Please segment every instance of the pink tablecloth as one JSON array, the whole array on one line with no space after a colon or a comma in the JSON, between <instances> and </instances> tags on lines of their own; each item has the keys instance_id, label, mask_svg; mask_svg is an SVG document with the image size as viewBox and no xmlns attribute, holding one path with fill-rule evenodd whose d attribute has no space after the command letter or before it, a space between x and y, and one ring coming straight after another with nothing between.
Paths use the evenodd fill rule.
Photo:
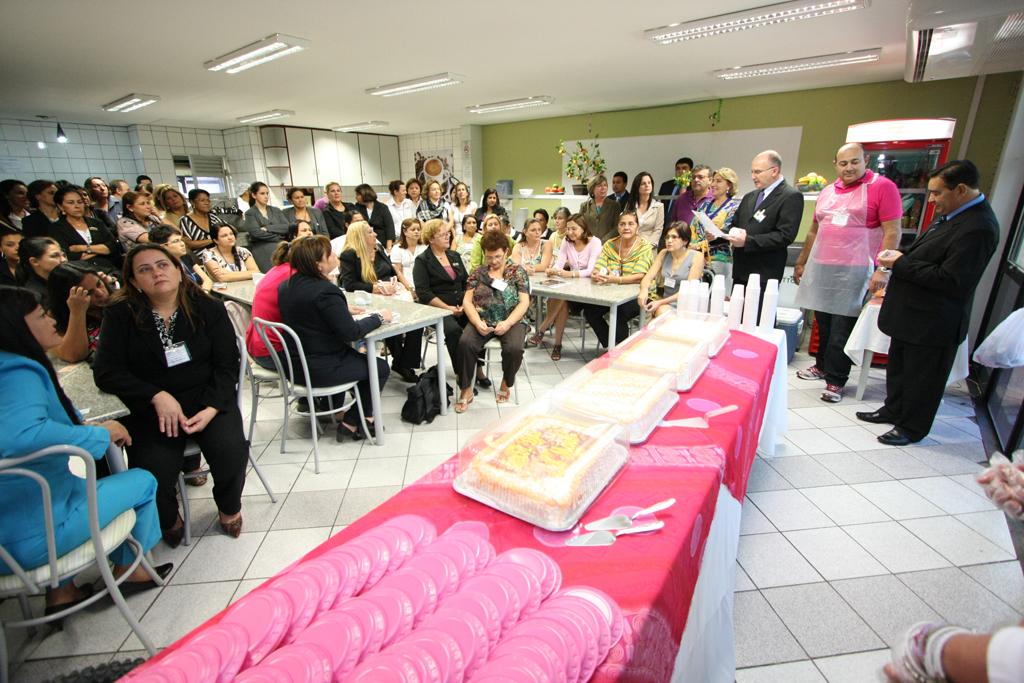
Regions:
<instances>
[{"instance_id":1,"label":"pink tablecloth","mask_svg":"<svg viewBox=\"0 0 1024 683\"><path fill-rule=\"evenodd\" d=\"M308 553L303 560L317 556L399 514L414 513L430 518L440 531L460 520L481 520L489 526L492 544L499 553L513 547L534 547L547 553L562 567L565 585L586 584L599 588L619 602L626 620L625 635L593 677L595 681L669 681L686 621L721 483L741 501L754 456L775 360L775 345L736 331L721 353L713 360L692 391L681 395L670 419L696 416L716 407L737 403L739 410L714 419L709 430L658 428L646 443L632 449L630 462L584 518L588 520L605 516L621 506L649 504L673 496L679 501L674 507L657 515L667 523L659 533L624 537L613 546L600 548L571 548L560 545L567 534L550 534L457 494L450 487L456 471L457 455ZM193 634L218 622L223 612L196 629ZM177 646L171 645L151 662L159 659Z\"/></svg>"}]
</instances>

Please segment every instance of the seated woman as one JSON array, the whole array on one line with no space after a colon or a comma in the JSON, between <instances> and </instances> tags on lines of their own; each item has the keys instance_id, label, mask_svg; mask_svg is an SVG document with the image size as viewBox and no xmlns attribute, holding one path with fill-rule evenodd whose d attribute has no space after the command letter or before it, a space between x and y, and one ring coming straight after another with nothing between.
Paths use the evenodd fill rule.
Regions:
<instances>
[{"instance_id":1,"label":"seated woman","mask_svg":"<svg viewBox=\"0 0 1024 683\"><path fill-rule=\"evenodd\" d=\"M436 179L427 183L424 189L424 194L417 208L417 218L423 223L435 219L440 219L447 223L450 229L454 229L454 214L450 203L444 199L441 185Z\"/></svg>"},{"instance_id":2,"label":"seated woman","mask_svg":"<svg viewBox=\"0 0 1024 683\"><path fill-rule=\"evenodd\" d=\"M566 223L572 214L568 208L563 206L556 209L552 217L554 224L554 229L550 231L549 241L552 243L552 249L553 253L556 257L560 250L562 242L565 238L566 234Z\"/></svg>"},{"instance_id":3,"label":"seated woman","mask_svg":"<svg viewBox=\"0 0 1024 683\"><path fill-rule=\"evenodd\" d=\"M501 206L497 190L493 188L487 188L483 193L479 208L475 211L478 222L482 223L484 217L489 214L502 215L507 215L506 209Z\"/></svg>"},{"instance_id":4,"label":"seated woman","mask_svg":"<svg viewBox=\"0 0 1024 683\"><path fill-rule=\"evenodd\" d=\"M450 311L453 315L443 318L445 341L452 367L456 367L458 345L463 329L468 321L462 308L468 273L459 255L450 249L451 230L447 223L439 218L425 222L423 229L422 239L428 248L416 258L413 270L413 280L419 303L433 306Z\"/></svg>"},{"instance_id":5,"label":"seated woman","mask_svg":"<svg viewBox=\"0 0 1024 683\"><path fill-rule=\"evenodd\" d=\"M272 257L273 266L255 286L251 311L252 315L271 322L282 322L278 299L278 289L281 283L290 278L294 272L289 261L291 250L300 237L279 244ZM246 333L246 345L248 353L259 366L276 372L276 367L269 351L250 320ZM271 336L271 343L278 354L282 350L276 339ZM312 234L303 236L308 238Z\"/></svg>"},{"instance_id":6,"label":"seated woman","mask_svg":"<svg viewBox=\"0 0 1024 683\"><path fill-rule=\"evenodd\" d=\"M666 248L659 252L641 283L637 301L639 305L657 317L671 310L671 305L677 301L681 282L685 280L701 280L705 261L703 253L698 249L690 249L691 237L691 226L681 222L677 222L668 227L665 236ZM651 296L660 281L661 298Z\"/></svg>"},{"instance_id":7,"label":"seated woman","mask_svg":"<svg viewBox=\"0 0 1024 683\"><path fill-rule=\"evenodd\" d=\"M129 466L153 472L158 484L156 500L164 540L172 547L179 545L184 531L176 494L177 474L183 470L186 438L198 443L214 478L213 496L218 509L221 529L237 539L242 529L241 498L249 449L245 437L235 392L240 363L234 332L223 304L209 296L182 275L181 264L164 246L143 244L132 249L126 257L124 275L126 284L106 307L93 369L97 388L117 395L131 411L126 423L134 438L128 454Z\"/></svg>"},{"instance_id":8,"label":"seated woman","mask_svg":"<svg viewBox=\"0 0 1024 683\"><path fill-rule=\"evenodd\" d=\"M211 228L224 222L221 218L211 213L211 202L209 193L205 190L197 188L190 191L188 196L192 209L189 213L182 217L178 226L182 230L186 245L190 250L197 251L212 246Z\"/></svg>"},{"instance_id":9,"label":"seated woman","mask_svg":"<svg viewBox=\"0 0 1024 683\"><path fill-rule=\"evenodd\" d=\"M94 353L98 343L103 311L110 298L109 278L104 274L81 262L60 264L50 273L47 284L49 295L49 313L56 322L56 328L63 342L54 349L54 355L69 364L86 360Z\"/></svg>"},{"instance_id":10,"label":"seated woman","mask_svg":"<svg viewBox=\"0 0 1024 683\"><path fill-rule=\"evenodd\" d=\"M214 240L214 245L198 253L198 259L215 282L232 282L252 279L252 274L261 272L252 253L247 249L236 245L237 230L229 224L222 224L213 228L212 236Z\"/></svg>"},{"instance_id":11,"label":"seated woman","mask_svg":"<svg viewBox=\"0 0 1024 683\"><path fill-rule=\"evenodd\" d=\"M288 190L287 197L292 205L283 211L284 215L290 226L302 221L316 234L329 235L326 222L322 213L319 209L307 206L308 199L303 189L293 187Z\"/></svg>"},{"instance_id":12,"label":"seated woman","mask_svg":"<svg viewBox=\"0 0 1024 683\"><path fill-rule=\"evenodd\" d=\"M332 241L344 236L351 221L354 208L349 204L343 201L342 188L339 182L329 182L325 188L327 201L322 210L329 236Z\"/></svg>"},{"instance_id":13,"label":"seated woman","mask_svg":"<svg viewBox=\"0 0 1024 683\"><path fill-rule=\"evenodd\" d=\"M625 211L618 217L618 237L608 240L604 245L591 276L592 281L598 284L638 284L649 270L654 257L652 245L638 235L638 221L635 212ZM584 316L596 335L601 346L608 346L609 326L604 317L608 310L606 306L583 304ZM615 344L628 337L628 321L640 315L640 304L633 300L618 307L617 324L615 332Z\"/></svg>"},{"instance_id":14,"label":"seated woman","mask_svg":"<svg viewBox=\"0 0 1024 683\"><path fill-rule=\"evenodd\" d=\"M89 261L99 268L112 271L120 261L120 252L116 239L99 220L85 217L86 204L83 198L84 189L69 185L60 189L55 193L54 200L62 214L62 219L51 227L51 235L58 242L70 261Z\"/></svg>"},{"instance_id":15,"label":"seated woman","mask_svg":"<svg viewBox=\"0 0 1024 683\"><path fill-rule=\"evenodd\" d=\"M547 271L547 275L555 277L564 277L573 279L590 277L602 249L601 241L591 234L585 217L581 214L573 214L566 222L566 235L554 264ZM547 315L534 334L526 343L530 346L537 346L541 344L543 336L553 323L555 330L555 336L551 356L552 360L560 360L565 326L570 314L578 314L582 309L582 304L549 297Z\"/></svg>"},{"instance_id":16,"label":"seated woman","mask_svg":"<svg viewBox=\"0 0 1024 683\"><path fill-rule=\"evenodd\" d=\"M411 280L415 258L425 250L427 246L420 242L421 230L422 226L419 220L414 218L408 218L402 222L397 242L392 248L390 254L390 260L396 276L403 286L411 292L415 293Z\"/></svg>"},{"instance_id":17,"label":"seated woman","mask_svg":"<svg viewBox=\"0 0 1024 683\"><path fill-rule=\"evenodd\" d=\"M452 217L454 225L460 225L465 217L470 215L475 216L477 205L471 198L468 186L462 182L457 182L451 191L450 200L450 204L452 212Z\"/></svg>"},{"instance_id":18,"label":"seated woman","mask_svg":"<svg viewBox=\"0 0 1024 683\"><path fill-rule=\"evenodd\" d=\"M392 296L399 290L395 285L396 271L377 240L374 232L368 224L361 220L350 224L345 247L340 256L340 284L347 291L365 291L385 296ZM406 382L414 383L419 379L416 370L420 364L422 328L405 334L387 338L386 343L393 360L391 368Z\"/></svg>"},{"instance_id":19,"label":"seated woman","mask_svg":"<svg viewBox=\"0 0 1024 683\"><path fill-rule=\"evenodd\" d=\"M187 248L186 243L181 230L170 225L164 224L151 229L148 235L148 242L165 246L181 263L183 275L208 292L212 289L214 283L204 267L195 262Z\"/></svg>"},{"instance_id":20,"label":"seated woman","mask_svg":"<svg viewBox=\"0 0 1024 683\"><path fill-rule=\"evenodd\" d=\"M511 235L511 226L506 216L499 216L491 214L484 217L481 222L480 229L481 236L491 231L496 231L506 236L510 252L515 248L516 244L514 239ZM469 264L469 271L477 270L484 262L484 253L482 248L480 239L476 239L470 253Z\"/></svg>"},{"instance_id":21,"label":"seated woman","mask_svg":"<svg viewBox=\"0 0 1024 683\"><path fill-rule=\"evenodd\" d=\"M481 241L485 256L485 264L476 270L469 276L463 302L463 309L470 324L465 326L458 343L457 375L461 393L455 407L457 413L465 412L474 397L473 379L478 369L478 360L486 342L496 337L501 343L502 382L496 396L496 403L507 402L523 357L526 326L522 321L530 303L529 278L524 269L509 260L507 243L501 232L489 231L482 236Z\"/></svg>"},{"instance_id":22,"label":"seated woman","mask_svg":"<svg viewBox=\"0 0 1024 683\"><path fill-rule=\"evenodd\" d=\"M343 291L330 281L329 274L338 267L338 258L333 254L328 238L319 235L295 240L288 257L295 274L278 287L278 303L282 322L294 331L302 343L310 374L309 381L313 386L330 386L358 381L357 390L365 410L369 411L371 401L367 358L350 345L392 319L390 312L385 310L357 321L352 317ZM354 407L345 413L338 426L336 438L340 441L346 438L357 440L363 438L358 412ZM384 386L389 374L387 363L382 359L376 358L380 387ZM301 368L295 349L289 348L295 368ZM375 434L372 415L366 415L371 435Z\"/></svg>"},{"instance_id":23,"label":"seated woman","mask_svg":"<svg viewBox=\"0 0 1024 683\"><path fill-rule=\"evenodd\" d=\"M475 242L479 238L478 221L475 215L467 215L463 217L461 225L462 229L461 233L453 240L452 249L457 252L461 256L464 263L468 266L470 258Z\"/></svg>"},{"instance_id":24,"label":"seated woman","mask_svg":"<svg viewBox=\"0 0 1024 683\"><path fill-rule=\"evenodd\" d=\"M23 229L22 219L30 215L29 209L28 188L24 182L16 179L6 179L0 182L0 223L19 231Z\"/></svg>"},{"instance_id":25,"label":"seated woman","mask_svg":"<svg viewBox=\"0 0 1024 683\"><path fill-rule=\"evenodd\" d=\"M383 201L391 213L393 225L398 226L402 225L404 221L410 218L415 218L416 206L407 196L406 184L399 179L393 180L388 184L389 197Z\"/></svg>"},{"instance_id":26,"label":"seated woman","mask_svg":"<svg viewBox=\"0 0 1024 683\"><path fill-rule=\"evenodd\" d=\"M117 223L117 235L124 249L129 249L138 243L148 242L148 233L150 229L161 224L149 195L139 192L127 192L122 199L122 214Z\"/></svg>"},{"instance_id":27,"label":"seated woman","mask_svg":"<svg viewBox=\"0 0 1024 683\"><path fill-rule=\"evenodd\" d=\"M61 387L46 352L62 342L53 323L32 293L20 288L0 287L0 382L10 390L0 392L0 428L5 436L0 442L0 458L16 458L49 446L68 444L84 448L98 461L104 458L109 444L130 445L133 439L124 426L114 421L86 424ZM0 476L0 499L12 504L0 505L0 543L25 570L45 564L48 558L42 501L38 485L24 477ZM50 486L57 556L67 553L89 540L86 481L70 472L67 457L50 456L21 466L40 475ZM161 540L154 499L157 484L147 471L132 470L99 478L96 485L100 527L105 526L124 511L134 508L135 520L131 533L145 552L150 550ZM79 588L69 580L56 589L47 590L45 615L55 613L91 596L91 586ZM126 543L111 551L115 577L123 574L134 560L134 552ZM138 590L156 585L140 565L121 587L126 594L130 585ZM169 563L154 568L160 577L168 576L173 566ZM0 560L0 573L9 574L12 570ZM106 472L103 461L97 467Z\"/></svg>"},{"instance_id":28,"label":"seated woman","mask_svg":"<svg viewBox=\"0 0 1024 683\"><path fill-rule=\"evenodd\" d=\"M361 214L363 220L367 222L376 234L376 238L386 250L390 250L395 240L395 228L390 210L384 205L377 201L377 194L371 185L363 183L355 188L357 203L352 220L356 222Z\"/></svg>"},{"instance_id":29,"label":"seated woman","mask_svg":"<svg viewBox=\"0 0 1024 683\"><path fill-rule=\"evenodd\" d=\"M24 235L11 227L0 225L0 285L9 286L17 286L18 282L19 247Z\"/></svg>"},{"instance_id":30,"label":"seated woman","mask_svg":"<svg viewBox=\"0 0 1024 683\"><path fill-rule=\"evenodd\" d=\"M269 187L264 183L257 181L249 185L248 192L249 209L245 212L242 227L248 234L250 247L259 270L269 269L270 260L278 242L285 238L290 224L280 208L269 204L270 198Z\"/></svg>"},{"instance_id":31,"label":"seated woman","mask_svg":"<svg viewBox=\"0 0 1024 683\"><path fill-rule=\"evenodd\" d=\"M543 238L544 231L543 222L536 218L526 220L520 240L515 245L511 254L511 260L522 267L529 275L546 272L552 261L552 249L551 242Z\"/></svg>"},{"instance_id":32,"label":"seated woman","mask_svg":"<svg viewBox=\"0 0 1024 683\"><path fill-rule=\"evenodd\" d=\"M167 184L162 184L155 187L154 198L154 205L160 211L160 221L178 228L181 220L188 212L189 208L184 196L174 186Z\"/></svg>"},{"instance_id":33,"label":"seated woman","mask_svg":"<svg viewBox=\"0 0 1024 683\"><path fill-rule=\"evenodd\" d=\"M41 179L30 182L28 186L28 195L29 203L34 211L22 220L22 233L26 238L31 237L50 236L50 227L60 219L60 212L53 200L57 189L55 182Z\"/></svg>"},{"instance_id":34,"label":"seated woman","mask_svg":"<svg viewBox=\"0 0 1024 683\"><path fill-rule=\"evenodd\" d=\"M48 237L35 237L21 240L18 247L19 269L18 279L19 285L33 291L43 303L45 309L48 305L48 294L47 281L51 272L59 265L68 261L60 246L55 239Z\"/></svg>"}]
</instances>

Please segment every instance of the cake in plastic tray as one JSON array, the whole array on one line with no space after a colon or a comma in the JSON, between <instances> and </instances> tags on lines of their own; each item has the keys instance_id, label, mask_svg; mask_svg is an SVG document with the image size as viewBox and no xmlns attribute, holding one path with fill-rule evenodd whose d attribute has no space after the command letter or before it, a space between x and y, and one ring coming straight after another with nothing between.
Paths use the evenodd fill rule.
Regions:
<instances>
[{"instance_id":1,"label":"cake in plastic tray","mask_svg":"<svg viewBox=\"0 0 1024 683\"><path fill-rule=\"evenodd\" d=\"M648 334L637 338L623 347L616 347L613 351L615 365L649 369L674 375L676 379L676 391L689 391L695 383L709 363L706 342L694 342L672 341L656 337Z\"/></svg>"},{"instance_id":2,"label":"cake in plastic tray","mask_svg":"<svg viewBox=\"0 0 1024 683\"><path fill-rule=\"evenodd\" d=\"M697 343L706 342L708 346L708 356L714 358L729 338L730 334L726 317L706 313L684 312L666 314L659 317L650 323L648 329L653 336L665 339L690 343Z\"/></svg>"},{"instance_id":3,"label":"cake in plastic tray","mask_svg":"<svg viewBox=\"0 0 1024 683\"><path fill-rule=\"evenodd\" d=\"M454 489L459 493L512 516L550 531L564 531L573 527L628 460L628 448L621 425L574 416L530 410L519 413L509 424L500 423L484 431L460 452L460 473L453 482Z\"/></svg>"},{"instance_id":4,"label":"cake in plastic tray","mask_svg":"<svg viewBox=\"0 0 1024 683\"><path fill-rule=\"evenodd\" d=\"M604 421L618 422L626 428L626 435L630 443L637 444L646 440L655 427L679 399L673 376L667 373L660 374L640 368L612 367L605 359L598 359L575 373L552 392L551 401L566 410Z\"/></svg>"}]
</instances>

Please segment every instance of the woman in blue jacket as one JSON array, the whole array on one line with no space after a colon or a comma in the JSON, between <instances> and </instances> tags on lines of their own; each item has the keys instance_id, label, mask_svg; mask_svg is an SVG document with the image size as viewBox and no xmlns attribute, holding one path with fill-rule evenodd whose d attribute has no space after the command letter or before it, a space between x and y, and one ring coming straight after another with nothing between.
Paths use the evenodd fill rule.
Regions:
<instances>
[{"instance_id":1,"label":"woman in blue jacket","mask_svg":"<svg viewBox=\"0 0 1024 683\"><path fill-rule=\"evenodd\" d=\"M54 320L45 313L34 293L22 288L0 287L0 385L6 389L0 392L0 458L16 458L52 445L67 444L83 448L100 461L110 443L129 444L132 438L120 423L83 424L80 416L60 386L45 351L61 344ZM48 561L42 499L38 485L24 476L1 476L0 481L0 543L23 568L34 568ZM143 470L131 470L97 480L99 523L102 527L131 507L137 516L131 533L147 552L161 539L155 501L156 482L152 475ZM62 555L90 539L85 481L68 470L68 458L52 456L22 466L40 474L50 485L57 554ZM90 585L79 589L70 581L46 594L46 615L88 598L93 592ZM125 543L111 552L115 576L122 574L134 558L134 551ZM140 565L123 586L136 582L138 589L155 585ZM161 577L168 574L173 566L169 563L155 568ZM11 574L11 569L0 560L0 574Z\"/></svg>"}]
</instances>

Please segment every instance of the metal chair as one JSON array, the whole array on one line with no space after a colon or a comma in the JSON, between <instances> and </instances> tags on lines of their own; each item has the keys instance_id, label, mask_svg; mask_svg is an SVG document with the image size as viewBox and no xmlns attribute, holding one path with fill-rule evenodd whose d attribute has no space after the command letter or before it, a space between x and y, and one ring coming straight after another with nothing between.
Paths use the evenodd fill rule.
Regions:
<instances>
[{"instance_id":1,"label":"metal chair","mask_svg":"<svg viewBox=\"0 0 1024 683\"><path fill-rule=\"evenodd\" d=\"M187 473L183 472L179 473L177 487L182 503L183 535L182 541L185 546L191 545L190 504L186 487L186 480L209 474L209 468L202 468L199 470ZM250 465L257 475L273 503L277 502L275 495L266 478L253 455L250 447L248 451L248 457ZM246 364L243 360L240 365L237 389L237 399L239 410L242 410L242 388L246 373ZM195 441L188 438L183 456L188 457L201 454L201 449ZM244 338L236 334L236 342L242 359L246 358L246 348ZM253 399L254 403L256 399L255 393ZM246 444L252 444L248 440Z\"/></svg>"},{"instance_id":2,"label":"metal chair","mask_svg":"<svg viewBox=\"0 0 1024 683\"><path fill-rule=\"evenodd\" d=\"M500 354L501 350L501 342L496 338L492 338L484 344L484 369L485 373L489 378L489 369L492 364L501 362ZM532 386L532 378L530 377L527 358L525 352L522 361L521 369ZM518 389L520 382L516 381L512 388L514 392L515 399L515 403L519 405L519 393ZM496 393L500 388L500 382L492 382ZM494 356L494 352L497 352L497 357Z\"/></svg>"},{"instance_id":3,"label":"metal chair","mask_svg":"<svg viewBox=\"0 0 1024 683\"><path fill-rule=\"evenodd\" d=\"M248 435L248 441L252 442L259 400L263 398L278 398L280 394L270 394L260 395L259 390L260 385L269 384L278 385L278 376L276 372L259 366L248 353L244 343L241 349L243 364L249 377L251 400ZM237 302L231 301L226 301L225 306L236 335L244 340L250 323L251 316L249 310Z\"/></svg>"},{"instance_id":4,"label":"metal chair","mask_svg":"<svg viewBox=\"0 0 1024 683\"><path fill-rule=\"evenodd\" d=\"M19 476L31 479L39 486L41 495L39 503L44 520L47 550L47 562L35 567L23 567L0 545L0 559L12 570L11 574L0 575L0 598L17 597L24 619L0 624L0 683L7 682L6 628L28 628L64 618L97 602L109 594L125 620L150 654L155 655L156 649L127 605L118 587L141 565L157 585L163 586L164 582L145 557L145 551L130 532L136 521L135 511L130 507L101 528L99 523L95 464L92 455L81 448L69 445L55 445L34 452L25 456L0 460L0 476ZM75 457L83 460L86 483L87 509L90 539L58 557L49 483L38 473L22 466L48 457L57 458ZM57 588L62 581L73 577L92 565L96 565L105 587L84 601L48 616L32 618L27 597L41 595L49 588ZM135 559L123 575L115 579L107 560L107 554L126 541L136 553ZM16 503L21 506L32 505L33 501L23 500Z\"/></svg>"},{"instance_id":5,"label":"metal chair","mask_svg":"<svg viewBox=\"0 0 1024 683\"><path fill-rule=\"evenodd\" d=\"M284 405L284 424L281 434L281 453L285 453L290 405L303 397L308 403L308 412L296 410L299 415L308 415L310 421L314 460L314 471L319 475L318 439L321 429L317 421L318 417L332 415L350 409L354 403L357 407L363 432L369 436L364 410L357 388L358 382L350 382L332 386L316 387L309 386L308 381L309 374L307 361L301 341L296 333L287 325L253 317L252 322L263 343L271 348L271 335L285 349L291 348L295 351L301 365L301 375L295 374L291 353L271 354L278 373ZM346 394L351 391L354 398L343 402L339 407L334 407L332 396ZM317 410L316 398L328 398L328 410ZM285 334L290 338L289 344L285 342Z\"/></svg>"}]
</instances>

